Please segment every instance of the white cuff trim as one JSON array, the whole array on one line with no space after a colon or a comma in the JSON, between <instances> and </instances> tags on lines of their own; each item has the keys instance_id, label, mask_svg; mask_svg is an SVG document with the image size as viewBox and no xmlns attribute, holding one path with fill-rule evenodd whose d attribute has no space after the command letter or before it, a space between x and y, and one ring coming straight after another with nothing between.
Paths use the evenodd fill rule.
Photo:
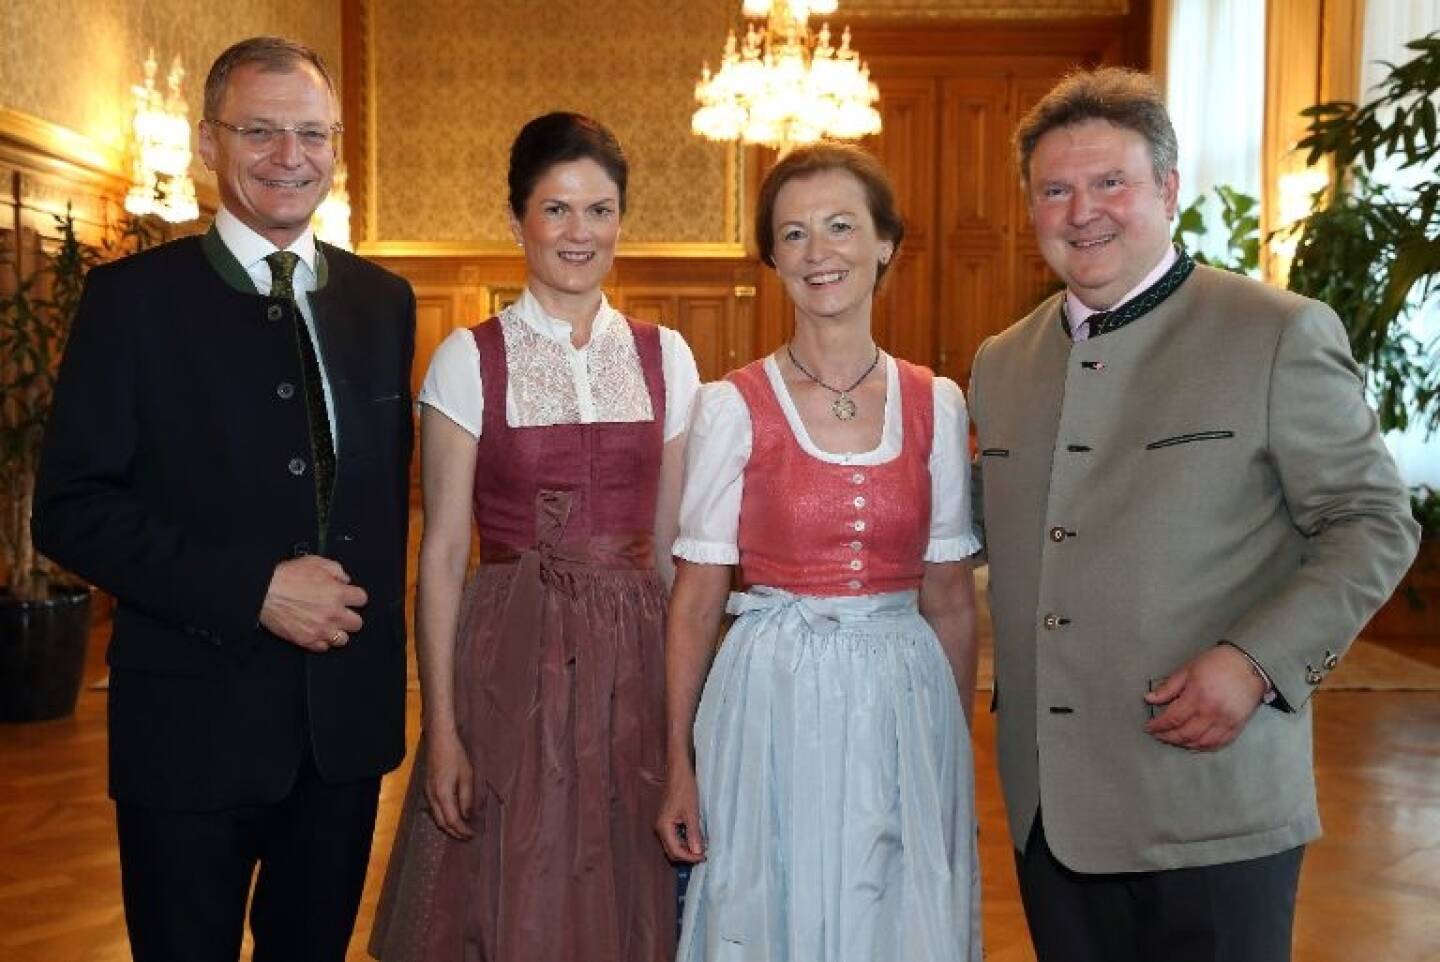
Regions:
<instances>
[{"instance_id":1,"label":"white cuff trim","mask_svg":"<svg viewBox=\"0 0 1440 962\"><path fill-rule=\"evenodd\" d=\"M958 537L941 539L931 539L923 559L926 563L938 563L958 561L971 557L980 551L981 543L976 536L971 534Z\"/></svg>"},{"instance_id":2,"label":"white cuff trim","mask_svg":"<svg viewBox=\"0 0 1440 962\"><path fill-rule=\"evenodd\" d=\"M739 559L738 545L701 541L691 538L681 537L676 540L672 549L673 555L689 562L704 564L731 565L738 564Z\"/></svg>"}]
</instances>

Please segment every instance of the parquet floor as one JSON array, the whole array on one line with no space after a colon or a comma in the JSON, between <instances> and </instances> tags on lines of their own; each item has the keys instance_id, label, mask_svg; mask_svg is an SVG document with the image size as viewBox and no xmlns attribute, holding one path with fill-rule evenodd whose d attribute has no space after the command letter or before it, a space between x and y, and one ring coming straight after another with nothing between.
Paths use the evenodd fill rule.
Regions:
<instances>
[{"instance_id":1,"label":"parquet floor","mask_svg":"<svg viewBox=\"0 0 1440 962\"><path fill-rule=\"evenodd\" d=\"M1302 962L1440 962L1440 692L1321 692L1316 701L1316 742L1322 813L1327 833L1307 854L1301 886L1295 958ZM0 962L119 962L128 958L119 895L111 806L105 796L104 693L86 689L74 718L29 726L0 726ZM982 708L977 714L977 773L987 957L992 962L1033 962L1024 929L994 767L993 720ZM409 766L385 780L379 830L352 960L367 959L363 949ZM1431 664L1440 664L1440 638L1404 647L1404 651ZM93 681L104 670L97 642L87 670ZM410 733L416 734L419 699L411 698Z\"/></svg>"}]
</instances>

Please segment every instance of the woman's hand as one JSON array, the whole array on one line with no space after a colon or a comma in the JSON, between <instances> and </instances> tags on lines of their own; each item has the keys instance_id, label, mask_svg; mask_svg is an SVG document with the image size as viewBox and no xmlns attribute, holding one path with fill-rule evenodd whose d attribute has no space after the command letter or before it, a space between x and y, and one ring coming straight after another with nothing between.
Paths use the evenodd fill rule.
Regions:
<instances>
[{"instance_id":1,"label":"woman's hand","mask_svg":"<svg viewBox=\"0 0 1440 962\"><path fill-rule=\"evenodd\" d=\"M474 772L460 739L452 727L443 731L426 733L426 766L425 793L432 817L440 829L457 840L465 841L474 837L474 831L467 824L474 811Z\"/></svg>"},{"instance_id":2,"label":"woman's hand","mask_svg":"<svg viewBox=\"0 0 1440 962\"><path fill-rule=\"evenodd\" d=\"M672 766L656 829L666 854L672 861L691 863L704 861L705 842L700 825L697 781L693 770L688 766Z\"/></svg>"}]
</instances>

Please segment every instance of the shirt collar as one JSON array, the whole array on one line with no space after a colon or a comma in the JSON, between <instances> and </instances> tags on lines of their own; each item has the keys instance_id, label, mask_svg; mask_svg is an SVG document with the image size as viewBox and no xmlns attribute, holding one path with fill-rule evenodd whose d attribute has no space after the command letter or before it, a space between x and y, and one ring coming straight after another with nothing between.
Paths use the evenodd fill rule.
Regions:
<instances>
[{"instance_id":1,"label":"shirt collar","mask_svg":"<svg viewBox=\"0 0 1440 962\"><path fill-rule=\"evenodd\" d=\"M568 321L549 315L527 287L511 308L521 321L537 333L550 340L570 344L573 325ZM591 327L591 342L611 325L618 316L602 292L599 306Z\"/></svg>"},{"instance_id":2,"label":"shirt collar","mask_svg":"<svg viewBox=\"0 0 1440 962\"><path fill-rule=\"evenodd\" d=\"M281 249L256 232L221 205L216 212L215 227L226 247L246 271L250 271L268 255ZM309 225L286 249L298 255L301 261L314 277L316 271L317 249L313 229Z\"/></svg>"},{"instance_id":3,"label":"shirt collar","mask_svg":"<svg viewBox=\"0 0 1440 962\"><path fill-rule=\"evenodd\" d=\"M1155 284L1174 264L1178 258L1178 252L1173 244L1167 244L1164 254L1156 266L1136 285L1109 309L1114 310ZM1072 330L1098 311L1086 305L1068 287L1065 293L1065 308Z\"/></svg>"}]
</instances>

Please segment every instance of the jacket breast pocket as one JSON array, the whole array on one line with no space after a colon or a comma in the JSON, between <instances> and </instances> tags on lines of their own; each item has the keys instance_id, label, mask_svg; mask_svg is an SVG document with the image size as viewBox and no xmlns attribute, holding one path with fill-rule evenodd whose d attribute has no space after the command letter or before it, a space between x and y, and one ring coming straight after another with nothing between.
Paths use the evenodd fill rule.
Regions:
<instances>
[{"instance_id":1,"label":"jacket breast pocket","mask_svg":"<svg viewBox=\"0 0 1440 962\"><path fill-rule=\"evenodd\" d=\"M1182 434L1164 438L1150 442L1145 445L1145 450L1156 450L1179 445L1207 441L1215 441L1232 439L1236 436L1232 430L1209 430Z\"/></svg>"}]
</instances>

